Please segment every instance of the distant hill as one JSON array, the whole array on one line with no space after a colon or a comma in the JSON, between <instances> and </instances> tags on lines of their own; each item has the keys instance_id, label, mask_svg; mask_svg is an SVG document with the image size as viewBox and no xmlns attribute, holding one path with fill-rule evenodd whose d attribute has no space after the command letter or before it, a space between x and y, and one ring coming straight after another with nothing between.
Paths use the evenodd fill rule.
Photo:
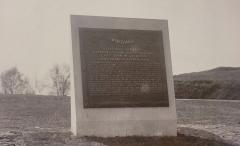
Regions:
<instances>
[{"instance_id":1,"label":"distant hill","mask_svg":"<svg viewBox=\"0 0 240 146\"><path fill-rule=\"evenodd\" d=\"M240 67L220 67L214 69L200 72L188 73L174 76L174 79L176 98L184 99L182 98L191 99L217 99L236 100L240 100Z\"/></svg>"}]
</instances>

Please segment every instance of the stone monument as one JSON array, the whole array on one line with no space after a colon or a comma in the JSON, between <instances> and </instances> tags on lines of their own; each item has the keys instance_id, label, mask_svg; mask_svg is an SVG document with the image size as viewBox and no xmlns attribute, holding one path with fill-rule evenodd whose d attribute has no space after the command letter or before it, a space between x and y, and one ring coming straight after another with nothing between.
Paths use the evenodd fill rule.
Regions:
<instances>
[{"instance_id":1,"label":"stone monument","mask_svg":"<svg viewBox=\"0 0 240 146\"><path fill-rule=\"evenodd\" d=\"M139 136L176 136L176 117L175 96L174 92L170 50L168 28L167 20L126 18L89 16L83 16L71 15L73 59L73 75L74 73L73 84L74 89L71 99L71 129L74 134L80 136L98 136L105 137L138 135Z\"/></svg>"}]
</instances>

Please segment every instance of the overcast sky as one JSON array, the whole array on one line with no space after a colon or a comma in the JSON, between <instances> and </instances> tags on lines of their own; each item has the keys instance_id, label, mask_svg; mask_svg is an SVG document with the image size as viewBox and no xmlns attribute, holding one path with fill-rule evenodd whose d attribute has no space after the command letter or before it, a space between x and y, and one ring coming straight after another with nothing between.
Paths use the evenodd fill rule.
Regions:
<instances>
[{"instance_id":1,"label":"overcast sky","mask_svg":"<svg viewBox=\"0 0 240 146\"><path fill-rule=\"evenodd\" d=\"M125 17L142 18L169 19L169 26L173 68L174 75L187 72L193 72L212 68L220 66L240 66L240 0L84 0L0 0L0 72L12 66L18 66L22 72L32 77L41 77L54 63L69 63L72 61L71 52L70 14L108 16Z\"/></svg>"}]
</instances>

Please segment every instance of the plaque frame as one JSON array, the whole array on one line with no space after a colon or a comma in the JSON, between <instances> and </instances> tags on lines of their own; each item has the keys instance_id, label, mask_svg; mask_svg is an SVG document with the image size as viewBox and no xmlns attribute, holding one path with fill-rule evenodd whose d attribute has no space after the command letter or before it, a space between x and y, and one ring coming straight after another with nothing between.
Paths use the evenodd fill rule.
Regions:
<instances>
[{"instance_id":1,"label":"plaque frame","mask_svg":"<svg viewBox=\"0 0 240 146\"><path fill-rule=\"evenodd\" d=\"M145 30L115 29L87 28L79 27L79 38L82 78L83 102L84 108L108 108L131 107L169 107L166 71L162 31ZM97 74L93 72L98 72L104 67L110 71L104 72L105 80L98 81L97 78L89 84L90 78L96 78ZM128 80L132 80L126 84L126 81L122 81L117 78L112 77L110 72L124 72L124 69L126 74L119 77ZM114 42L109 38L120 38L123 40L131 40L126 44L122 44L125 42ZM121 61L115 60L114 55L118 55L119 51L122 55L129 55L130 57L118 57L117 59L122 59ZM150 91L147 93L141 92L141 87L147 85ZM131 73L131 69L134 69L135 73L132 73L134 80L126 77ZM90 86L93 88L98 86L101 88L102 92L97 89L94 91L89 90ZM111 59L113 60L102 61L96 66L97 59ZM135 90L127 91L126 85L130 87L137 86ZM138 52L129 51L130 48L136 48L137 45ZM114 64L112 69L101 64L107 64L109 65ZM111 92L113 90L121 90L121 92L117 94ZM131 57L137 55L143 55L144 52L145 58L137 57ZM143 60L139 61L132 61L131 59L147 59L147 61ZM108 85L112 86L111 91L107 90ZM159 64L152 67L148 67L155 63ZM111 83L117 79L118 84ZM150 73L158 74L151 77ZM118 94L124 94L125 92L125 96L119 96ZM144 80L144 82L139 83L139 80ZM91 95L91 92L95 92L95 95ZM130 62L125 60L130 58ZM90 63L93 67L88 67ZM98 54L92 52L100 52ZM103 88L105 84L107 88ZM94 86L93 82L97 84ZM137 62L136 66L133 65ZM148 81L148 84L144 83ZM105 91L108 94L104 94ZM147 53L151 55L146 55ZM92 70L88 68L93 68Z\"/></svg>"}]
</instances>

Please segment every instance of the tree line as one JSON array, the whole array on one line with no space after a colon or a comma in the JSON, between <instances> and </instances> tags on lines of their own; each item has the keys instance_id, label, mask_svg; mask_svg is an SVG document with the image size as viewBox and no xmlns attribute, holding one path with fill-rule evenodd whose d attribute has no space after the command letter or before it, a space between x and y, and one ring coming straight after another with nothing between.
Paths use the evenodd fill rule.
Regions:
<instances>
[{"instance_id":1,"label":"tree line","mask_svg":"<svg viewBox=\"0 0 240 146\"><path fill-rule=\"evenodd\" d=\"M2 90L2 94L33 94L31 95L38 94L44 94L41 92L46 89L50 92L47 94L53 94L59 96L64 96L69 95L70 89L70 69L69 65L63 64L55 64L48 72L48 78L50 82L48 83L44 83L44 81L37 81L36 79L34 86L31 84L29 78L27 78L24 74L19 71L17 67L13 67L9 69L8 69L0 74L1 86Z\"/></svg>"}]
</instances>

